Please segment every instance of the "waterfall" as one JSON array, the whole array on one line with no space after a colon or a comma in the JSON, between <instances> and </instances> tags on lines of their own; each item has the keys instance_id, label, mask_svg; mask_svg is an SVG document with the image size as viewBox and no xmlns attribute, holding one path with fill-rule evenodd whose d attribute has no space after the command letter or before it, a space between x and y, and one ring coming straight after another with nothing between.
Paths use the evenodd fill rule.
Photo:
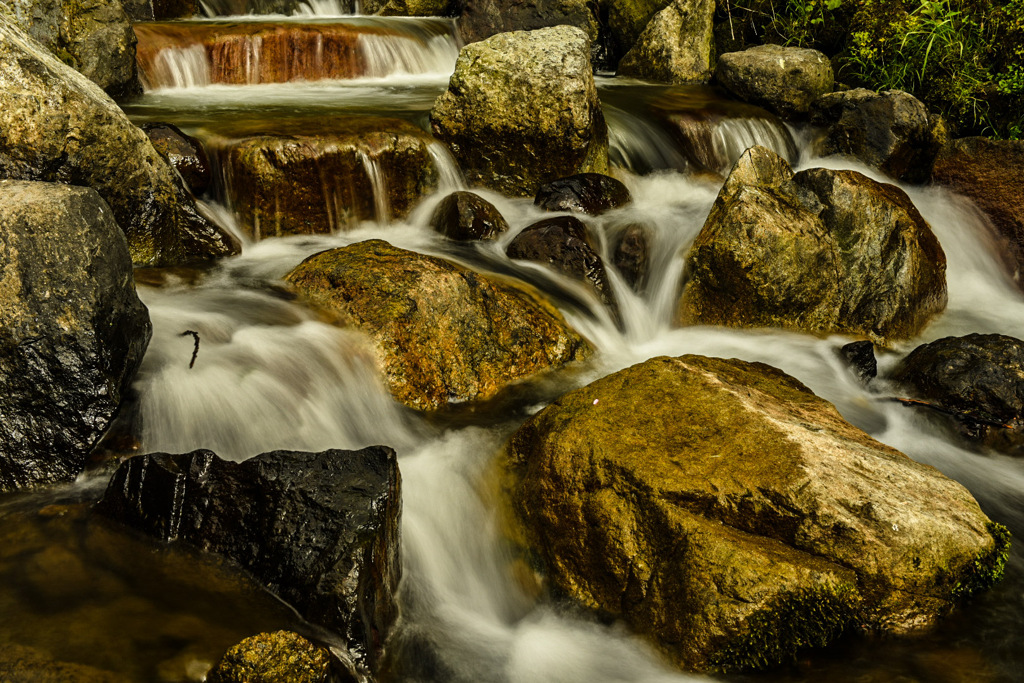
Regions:
<instances>
[{"instance_id":1,"label":"waterfall","mask_svg":"<svg viewBox=\"0 0 1024 683\"><path fill-rule=\"evenodd\" d=\"M372 187L376 221L382 225L386 225L390 222L391 212L387 181L380 163L365 152L360 150L359 155L364 169Z\"/></svg>"}]
</instances>

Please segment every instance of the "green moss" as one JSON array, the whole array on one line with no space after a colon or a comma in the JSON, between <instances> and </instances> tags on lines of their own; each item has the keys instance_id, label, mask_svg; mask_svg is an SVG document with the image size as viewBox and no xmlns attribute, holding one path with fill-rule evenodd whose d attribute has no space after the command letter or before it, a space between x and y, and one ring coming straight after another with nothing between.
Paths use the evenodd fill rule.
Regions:
<instances>
[{"instance_id":1,"label":"green moss","mask_svg":"<svg viewBox=\"0 0 1024 683\"><path fill-rule=\"evenodd\" d=\"M823 647L837 638L853 623L861 601L855 588L845 585L803 590L783 596L769 607L758 612L748 619L745 631L711 656L709 660L712 666L724 672L734 672L763 669L793 660L800 649L811 647Z\"/></svg>"},{"instance_id":2,"label":"green moss","mask_svg":"<svg viewBox=\"0 0 1024 683\"><path fill-rule=\"evenodd\" d=\"M1009 553L1011 534L1005 526L992 522L988 522L986 528L995 541L992 549L986 552L979 553L966 568L964 576L955 584L952 590L952 597L958 601L964 601L979 593L989 589L1001 580L1003 576Z\"/></svg>"}]
</instances>

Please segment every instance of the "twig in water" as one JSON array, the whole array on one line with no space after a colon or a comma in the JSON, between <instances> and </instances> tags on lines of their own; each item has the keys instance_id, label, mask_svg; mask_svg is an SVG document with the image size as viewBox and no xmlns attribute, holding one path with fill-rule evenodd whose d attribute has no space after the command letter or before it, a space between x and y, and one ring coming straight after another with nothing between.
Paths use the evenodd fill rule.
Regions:
<instances>
[{"instance_id":1,"label":"twig in water","mask_svg":"<svg viewBox=\"0 0 1024 683\"><path fill-rule=\"evenodd\" d=\"M187 330L180 334L182 337L191 335L194 340L194 348L189 366L190 370L193 368L199 351L200 339L198 332L191 330Z\"/></svg>"}]
</instances>

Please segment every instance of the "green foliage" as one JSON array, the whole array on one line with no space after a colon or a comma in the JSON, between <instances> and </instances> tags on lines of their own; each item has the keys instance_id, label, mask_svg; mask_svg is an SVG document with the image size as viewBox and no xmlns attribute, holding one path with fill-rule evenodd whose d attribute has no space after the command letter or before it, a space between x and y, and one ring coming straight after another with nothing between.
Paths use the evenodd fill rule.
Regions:
<instances>
[{"instance_id":1,"label":"green foliage","mask_svg":"<svg viewBox=\"0 0 1024 683\"><path fill-rule=\"evenodd\" d=\"M992 587L1002 579L1009 554L1010 541L1011 535L1004 525L990 522L985 526L994 539L994 545L991 551L980 554L973 559L962 579L955 584L952 592L953 598L959 601L965 600Z\"/></svg>"}]
</instances>

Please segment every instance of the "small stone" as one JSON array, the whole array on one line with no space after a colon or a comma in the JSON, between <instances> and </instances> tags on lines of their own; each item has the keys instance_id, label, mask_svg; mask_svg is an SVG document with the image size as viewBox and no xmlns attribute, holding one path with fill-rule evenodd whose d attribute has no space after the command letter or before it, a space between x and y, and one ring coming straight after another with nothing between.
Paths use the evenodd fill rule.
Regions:
<instances>
[{"instance_id":1,"label":"small stone","mask_svg":"<svg viewBox=\"0 0 1024 683\"><path fill-rule=\"evenodd\" d=\"M874 345L869 341L864 340L850 343L843 346L839 349L840 354L857 374L861 381L866 382L877 376L877 362L874 353Z\"/></svg>"},{"instance_id":2,"label":"small stone","mask_svg":"<svg viewBox=\"0 0 1024 683\"><path fill-rule=\"evenodd\" d=\"M490 203L475 193L464 191L458 191L450 194L439 203L430 220L430 227L437 232L451 239L461 241L484 240L492 240L509 230L509 225L499 211Z\"/></svg>"}]
</instances>

